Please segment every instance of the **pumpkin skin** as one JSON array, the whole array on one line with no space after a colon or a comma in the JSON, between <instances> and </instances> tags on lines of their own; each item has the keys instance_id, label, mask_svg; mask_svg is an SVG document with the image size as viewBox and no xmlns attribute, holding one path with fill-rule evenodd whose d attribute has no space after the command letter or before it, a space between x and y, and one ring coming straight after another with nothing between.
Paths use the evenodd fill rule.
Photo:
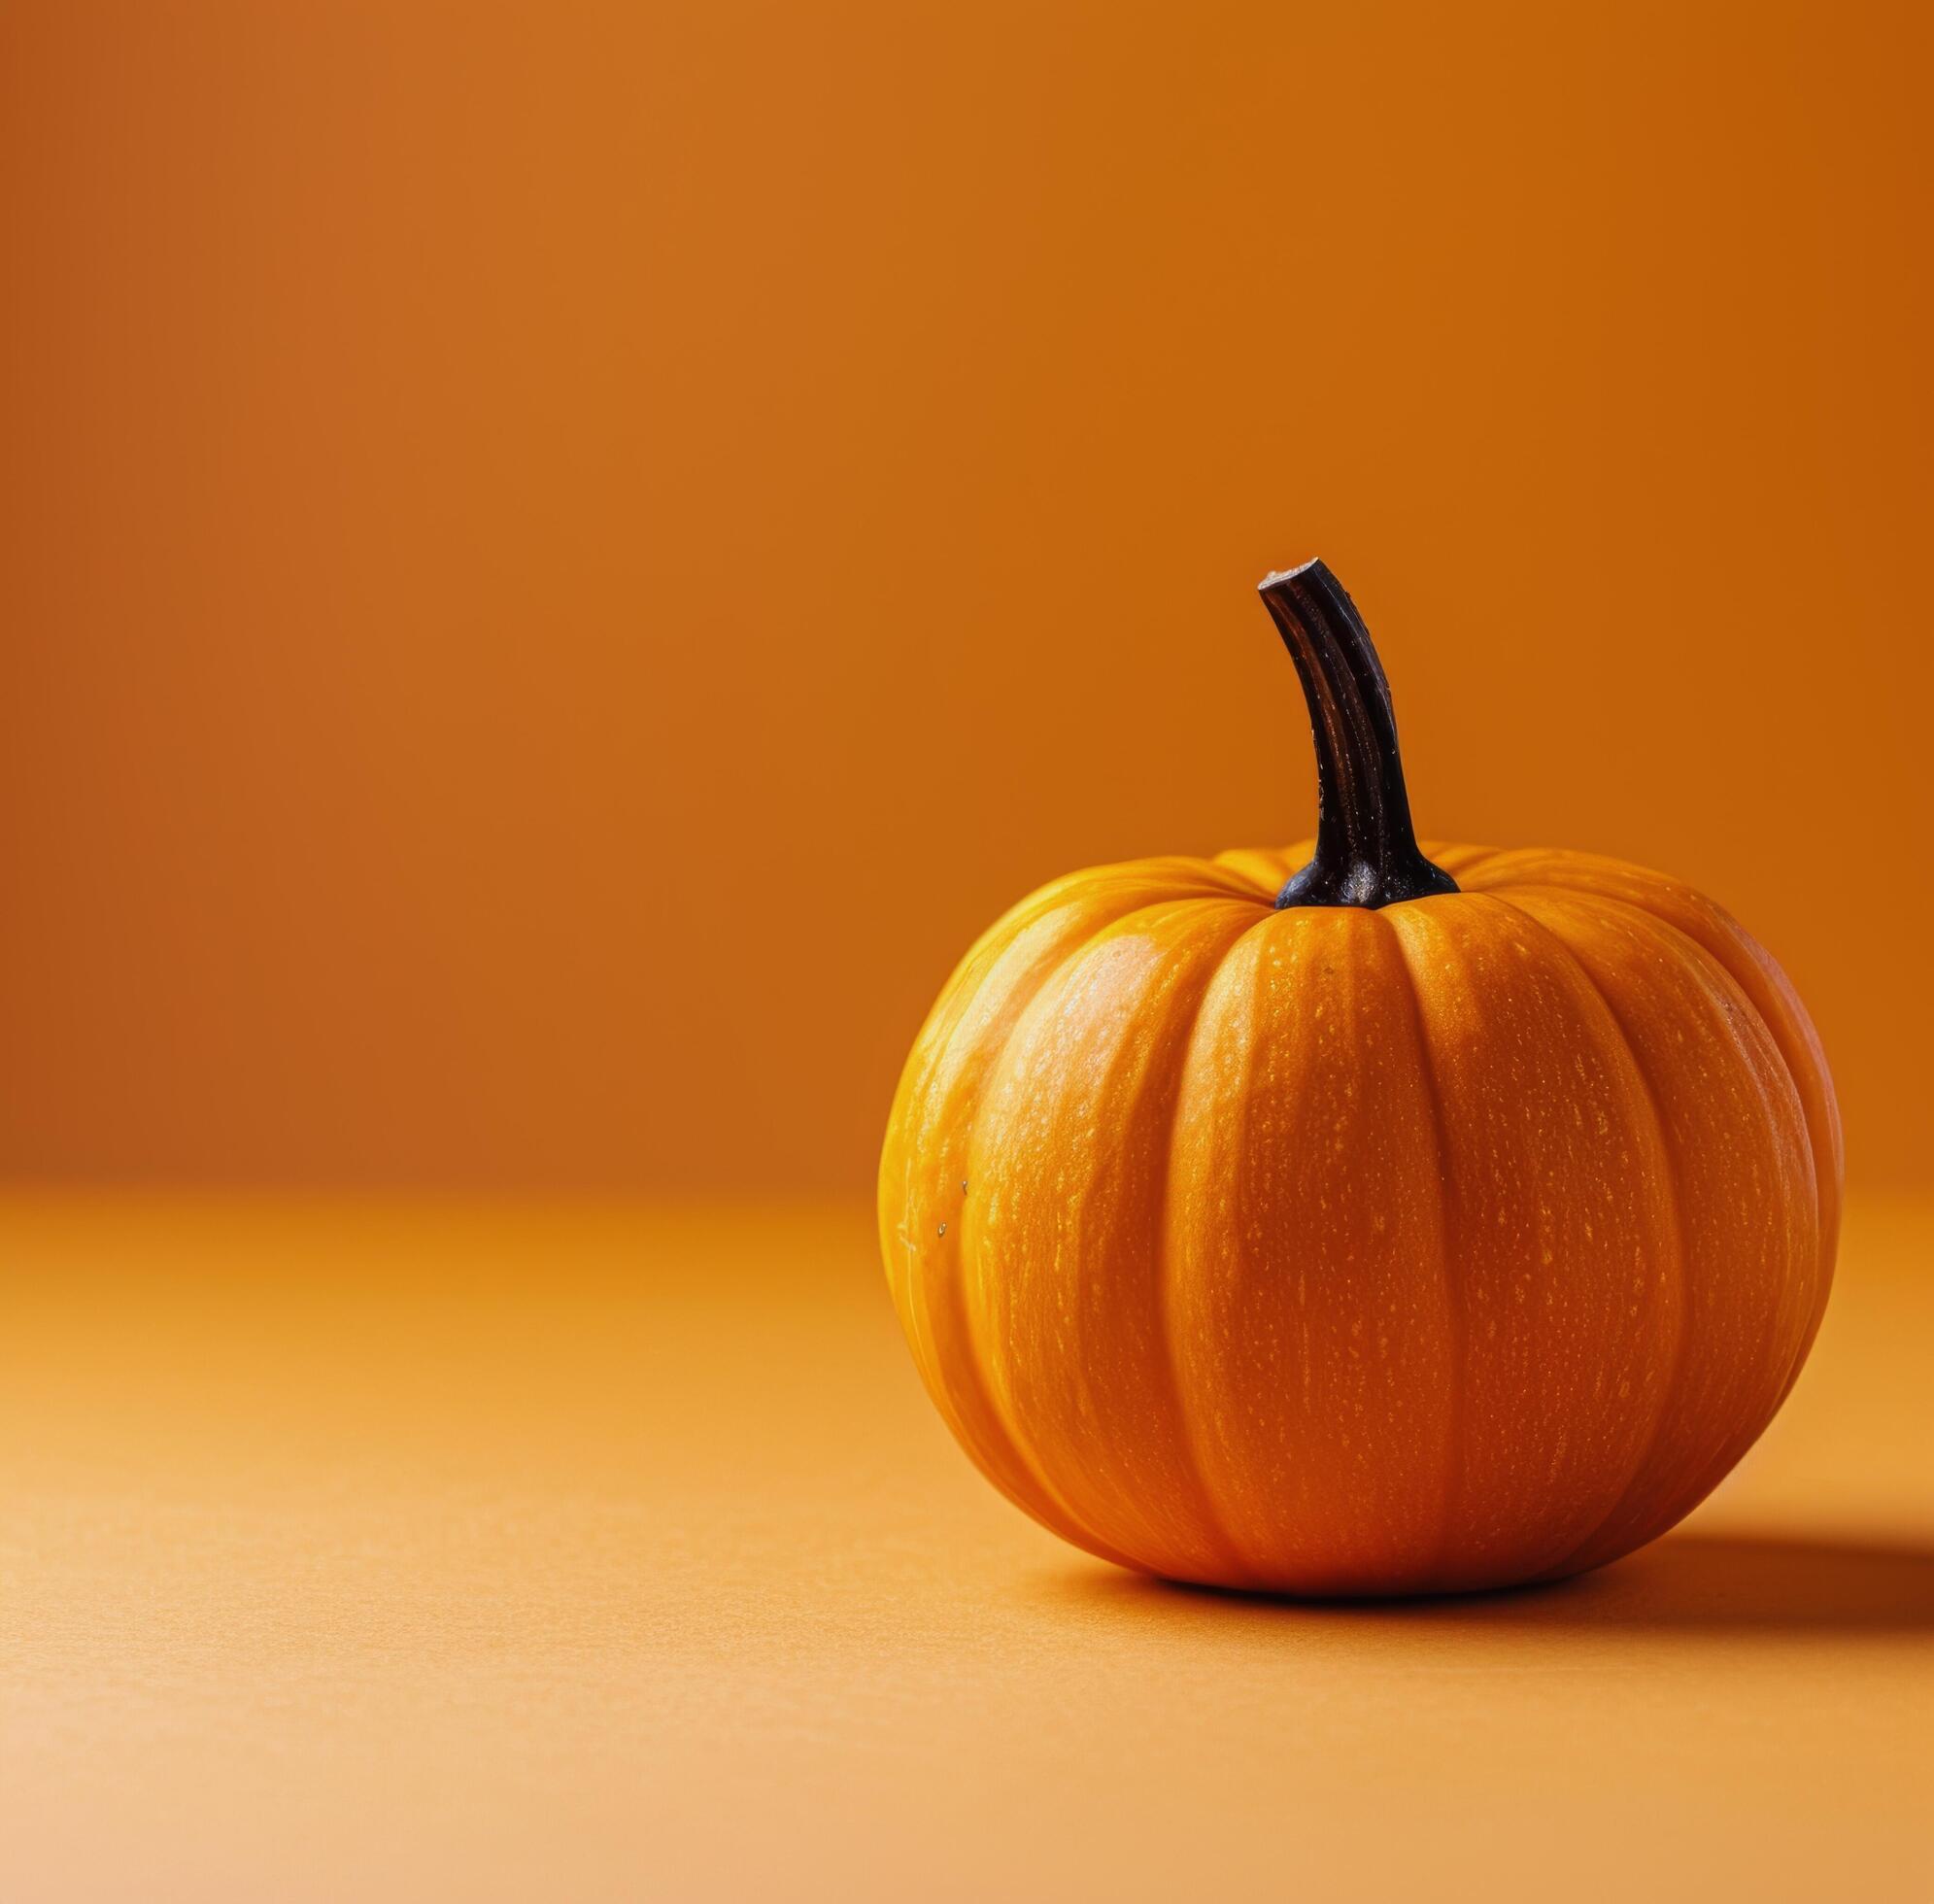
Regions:
<instances>
[{"instance_id":1,"label":"pumpkin skin","mask_svg":"<svg viewBox=\"0 0 1934 1904\"><path fill-rule=\"evenodd\" d=\"M1818 1038L1779 968L1723 910L1678 881L1612 860L1558 850L1428 849L1456 887L1379 904L1277 902L1304 847L1133 861L1058 879L1010 909L968 952L917 1037L893 1107L879 1174L880 1238L892 1295L929 1393L975 1465L1021 1509L1087 1552L1173 1580L1315 1596L1449 1592L1558 1578L1613 1561L1673 1526L1721 1479L1774 1416L1814 1341L1832 1279L1841 1182L1839 1117Z\"/></svg>"}]
</instances>

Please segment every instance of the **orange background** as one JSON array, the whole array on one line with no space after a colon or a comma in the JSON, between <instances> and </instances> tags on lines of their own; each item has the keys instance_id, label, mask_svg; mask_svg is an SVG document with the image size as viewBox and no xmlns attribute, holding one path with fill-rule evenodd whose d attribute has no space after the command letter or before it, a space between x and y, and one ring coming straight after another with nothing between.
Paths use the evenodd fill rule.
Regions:
<instances>
[{"instance_id":1,"label":"orange background","mask_svg":"<svg viewBox=\"0 0 1934 1904\"><path fill-rule=\"evenodd\" d=\"M0 1898L80 1900L685 1899L1285 1894L1341 1904L1594 1896L1924 1904L1934 1542L1928 983L1929 76L1934 25L1907 8L838 5L14 0L0 14ZM1550 1589L1390 1607L1320 1607L1169 1589L1067 1549L974 1477L925 1396L881 1284L868 1188L894 1077L924 1010L971 935L1035 882L1098 859L1291 838L1311 825L1313 763L1292 669L1251 590L1266 569L1320 553L1357 595L1390 664L1419 822L1435 835L1596 848L1680 871L1734 907L1786 965L1816 1014L1840 1079L1852 1181L1837 1294L1791 1404L1690 1526L1615 1567Z\"/></svg>"},{"instance_id":2,"label":"orange background","mask_svg":"<svg viewBox=\"0 0 1934 1904\"><path fill-rule=\"evenodd\" d=\"M0 1165L18 1177L742 1189L864 1186L900 1055L950 963L1001 906L1073 864L1292 836L1310 824L1312 767L1290 670L1250 590L1264 569L1321 553L1365 607L1393 676L1420 825L1441 836L1591 847L1679 870L1734 907L1783 961L1813 1006L1840 1076L1854 1180L1913 1180L1925 1152L1929 410L1925 14L1852 6L1568 9L146 5L13 5L0 27L5 255L0 743Z\"/></svg>"}]
</instances>

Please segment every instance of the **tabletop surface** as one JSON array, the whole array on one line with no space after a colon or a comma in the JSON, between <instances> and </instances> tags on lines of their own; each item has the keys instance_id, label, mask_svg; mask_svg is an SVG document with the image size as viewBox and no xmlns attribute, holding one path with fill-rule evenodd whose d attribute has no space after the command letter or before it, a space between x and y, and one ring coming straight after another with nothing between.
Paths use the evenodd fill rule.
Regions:
<instances>
[{"instance_id":1,"label":"tabletop surface","mask_svg":"<svg viewBox=\"0 0 1934 1904\"><path fill-rule=\"evenodd\" d=\"M1368 1609L1254 1600L1147 1582L1066 1548L998 1499L951 1445L899 1344L864 1207L668 1208L13 1196L0 1203L0 1896L101 1900L1157 1897L1681 1897L1923 1899L1934 1894L1934 1451L1925 1355L1934 1322L1934 1203L1854 1199L1827 1324L1793 1399L1744 1466L1679 1534L1597 1576L1536 1591Z\"/></svg>"}]
</instances>

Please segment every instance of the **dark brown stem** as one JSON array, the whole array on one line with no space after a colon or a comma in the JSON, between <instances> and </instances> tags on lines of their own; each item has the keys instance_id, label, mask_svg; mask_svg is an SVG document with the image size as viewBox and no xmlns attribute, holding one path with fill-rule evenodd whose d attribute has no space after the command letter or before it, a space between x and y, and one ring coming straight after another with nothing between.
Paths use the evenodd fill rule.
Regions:
<instances>
[{"instance_id":1,"label":"dark brown stem","mask_svg":"<svg viewBox=\"0 0 1934 1904\"><path fill-rule=\"evenodd\" d=\"M1367 629L1345 592L1320 560L1266 578L1259 591L1295 663L1309 711L1318 771L1318 827L1314 856L1283 887L1275 902L1278 908L1305 905L1380 906L1458 889L1451 877L1422 855L1413 833L1388 686Z\"/></svg>"}]
</instances>

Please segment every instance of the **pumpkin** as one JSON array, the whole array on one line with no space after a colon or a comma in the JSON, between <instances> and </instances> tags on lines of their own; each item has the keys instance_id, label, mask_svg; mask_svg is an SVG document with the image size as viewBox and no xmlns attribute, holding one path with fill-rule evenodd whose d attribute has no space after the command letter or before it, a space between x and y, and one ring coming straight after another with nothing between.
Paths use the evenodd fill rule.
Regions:
<instances>
[{"instance_id":1,"label":"pumpkin","mask_svg":"<svg viewBox=\"0 0 1934 1904\"><path fill-rule=\"evenodd\" d=\"M1383 1595L1476 1589L1562 1577L1610 1562L1671 1528L1732 1469L1789 1391L1817 1330L1833 1269L1842 1169L1838 1109L1820 1045L1798 998L1770 957L1718 906L1677 880L1594 854L1415 842L1387 686L1362 619L1326 566L1314 561L1261 585L1309 704L1318 771L1319 830L1302 846L1139 860L1069 874L1025 899L988 931L954 972L911 1050L892 1111L879 1174L879 1230L892 1296L931 1398L982 1474L1036 1520L1093 1555L1176 1581L1306 1595Z\"/></svg>"}]
</instances>

